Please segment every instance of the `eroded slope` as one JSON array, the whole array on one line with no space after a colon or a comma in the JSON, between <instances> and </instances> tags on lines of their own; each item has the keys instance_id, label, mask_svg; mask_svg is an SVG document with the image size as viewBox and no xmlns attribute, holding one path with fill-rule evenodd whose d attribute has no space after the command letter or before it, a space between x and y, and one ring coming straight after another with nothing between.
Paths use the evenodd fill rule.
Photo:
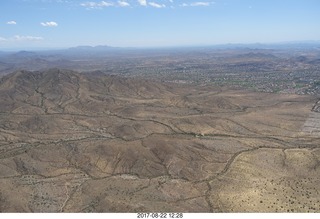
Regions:
<instances>
[{"instance_id":1,"label":"eroded slope","mask_svg":"<svg viewBox=\"0 0 320 219\"><path fill-rule=\"evenodd\" d=\"M138 212L142 211L223 212L255 212L296 211L300 212L319 211L315 204L319 202L319 138L304 128L316 101L315 97L280 94L254 93L242 90L231 90L226 88L146 81L95 74L81 74L66 70L53 69L43 72L19 71L1 79L0 90L0 211L5 212Z\"/></svg>"}]
</instances>

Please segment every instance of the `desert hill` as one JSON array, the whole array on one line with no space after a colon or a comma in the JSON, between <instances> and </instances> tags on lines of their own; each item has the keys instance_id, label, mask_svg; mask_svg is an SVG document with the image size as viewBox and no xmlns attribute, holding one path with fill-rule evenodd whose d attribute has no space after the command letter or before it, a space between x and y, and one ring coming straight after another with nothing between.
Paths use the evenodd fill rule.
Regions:
<instances>
[{"instance_id":1,"label":"desert hill","mask_svg":"<svg viewBox=\"0 0 320 219\"><path fill-rule=\"evenodd\" d=\"M1 78L0 87L0 212L210 212L319 212L319 181L320 143L317 122L320 118L317 112L311 111L317 101L316 97L300 95L262 93L224 87L205 86L129 78L103 74L98 72L83 74L70 70L50 69L42 71L17 71Z\"/></svg>"}]
</instances>

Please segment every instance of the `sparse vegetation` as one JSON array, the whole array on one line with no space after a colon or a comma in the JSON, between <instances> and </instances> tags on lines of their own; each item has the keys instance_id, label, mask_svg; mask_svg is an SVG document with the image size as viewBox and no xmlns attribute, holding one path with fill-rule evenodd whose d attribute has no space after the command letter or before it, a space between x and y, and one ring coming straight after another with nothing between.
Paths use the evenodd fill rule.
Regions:
<instances>
[{"instance_id":1,"label":"sparse vegetation","mask_svg":"<svg viewBox=\"0 0 320 219\"><path fill-rule=\"evenodd\" d=\"M319 170L320 121L318 93L319 85L317 81L319 66L309 63L311 55L296 61L286 53L269 56L266 51L251 53L240 51L209 52L181 57L182 52L177 55L140 57L125 57L121 61L99 59L90 66L102 71L87 73L57 68L35 71L20 70L2 77L0 85L0 209L4 212L228 212L319 212ZM83 67L86 62L80 63L77 68Z\"/></svg>"}]
</instances>

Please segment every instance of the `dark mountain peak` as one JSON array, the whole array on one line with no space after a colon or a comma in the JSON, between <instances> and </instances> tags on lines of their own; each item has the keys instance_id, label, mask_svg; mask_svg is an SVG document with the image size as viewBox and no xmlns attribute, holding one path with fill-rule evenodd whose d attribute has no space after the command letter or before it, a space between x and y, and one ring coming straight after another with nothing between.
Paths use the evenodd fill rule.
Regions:
<instances>
[{"instance_id":1,"label":"dark mountain peak","mask_svg":"<svg viewBox=\"0 0 320 219\"><path fill-rule=\"evenodd\" d=\"M293 60L299 62L303 62L307 61L307 57L300 55L302 56L300 56L293 58Z\"/></svg>"}]
</instances>

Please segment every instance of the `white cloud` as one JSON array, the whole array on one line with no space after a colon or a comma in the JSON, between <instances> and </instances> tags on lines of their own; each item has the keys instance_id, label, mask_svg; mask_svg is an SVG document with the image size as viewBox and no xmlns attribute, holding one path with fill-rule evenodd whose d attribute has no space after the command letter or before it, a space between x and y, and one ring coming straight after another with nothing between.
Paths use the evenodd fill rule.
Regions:
<instances>
[{"instance_id":1,"label":"white cloud","mask_svg":"<svg viewBox=\"0 0 320 219\"><path fill-rule=\"evenodd\" d=\"M14 42L31 41L40 41L44 39L43 37L33 36L29 36L15 35L15 36L8 38L0 37L0 42Z\"/></svg>"},{"instance_id":2,"label":"white cloud","mask_svg":"<svg viewBox=\"0 0 320 219\"><path fill-rule=\"evenodd\" d=\"M119 6L122 7L126 7L131 5L127 2L125 1L118 1Z\"/></svg>"},{"instance_id":3,"label":"white cloud","mask_svg":"<svg viewBox=\"0 0 320 219\"><path fill-rule=\"evenodd\" d=\"M36 41L43 40L43 39L42 37L32 36L25 36L15 35L14 37L9 40L20 41Z\"/></svg>"},{"instance_id":4,"label":"white cloud","mask_svg":"<svg viewBox=\"0 0 320 219\"><path fill-rule=\"evenodd\" d=\"M8 21L7 24L12 25L16 25L17 24L16 21Z\"/></svg>"},{"instance_id":5,"label":"white cloud","mask_svg":"<svg viewBox=\"0 0 320 219\"><path fill-rule=\"evenodd\" d=\"M190 4L184 3L179 6L185 7L189 7L204 6L209 6L215 3L213 2L195 2L191 3L188 3Z\"/></svg>"},{"instance_id":6,"label":"white cloud","mask_svg":"<svg viewBox=\"0 0 320 219\"><path fill-rule=\"evenodd\" d=\"M146 6L147 5L147 1L145 0L138 0L139 4L143 6Z\"/></svg>"},{"instance_id":7,"label":"white cloud","mask_svg":"<svg viewBox=\"0 0 320 219\"><path fill-rule=\"evenodd\" d=\"M162 8L167 7L163 4L159 4L154 2L149 2L148 4L153 7L158 8Z\"/></svg>"},{"instance_id":8,"label":"white cloud","mask_svg":"<svg viewBox=\"0 0 320 219\"><path fill-rule=\"evenodd\" d=\"M100 1L102 2L86 2L79 4L82 6L87 8L88 9L100 9L104 7L109 7L114 5L115 4L104 1Z\"/></svg>"},{"instance_id":9,"label":"white cloud","mask_svg":"<svg viewBox=\"0 0 320 219\"><path fill-rule=\"evenodd\" d=\"M51 21L52 22L43 22L39 23L43 26L48 27L55 27L59 25L55 22Z\"/></svg>"},{"instance_id":10,"label":"white cloud","mask_svg":"<svg viewBox=\"0 0 320 219\"><path fill-rule=\"evenodd\" d=\"M192 6L208 6L212 3L210 2L195 2L190 4Z\"/></svg>"}]
</instances>

